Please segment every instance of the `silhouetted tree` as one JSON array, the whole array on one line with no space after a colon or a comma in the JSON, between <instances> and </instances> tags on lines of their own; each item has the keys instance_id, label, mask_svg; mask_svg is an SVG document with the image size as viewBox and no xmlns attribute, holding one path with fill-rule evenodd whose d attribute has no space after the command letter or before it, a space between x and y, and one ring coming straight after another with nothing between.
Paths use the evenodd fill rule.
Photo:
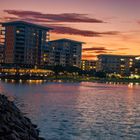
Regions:
<instances>
[{"instance_id":1,"label":"silhouetted tree","mask_svg":"<svg viewBox=\"0 0 140 140\"><path fill-rule=\"evenodd\" d=\"M95 73L95 77L103 78L107 78L105 77L107 76L105 72L100 71Z\"/></svg>"}]
</instances>

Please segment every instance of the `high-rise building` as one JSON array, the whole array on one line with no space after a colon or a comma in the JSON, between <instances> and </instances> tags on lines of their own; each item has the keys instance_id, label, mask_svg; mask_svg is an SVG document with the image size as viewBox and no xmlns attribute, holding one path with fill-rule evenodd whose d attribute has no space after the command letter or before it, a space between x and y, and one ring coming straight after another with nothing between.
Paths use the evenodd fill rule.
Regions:
<instances>
[{"instance_id":1,"label":"high-rise building","mask_svg":"<svg viewBox=\"0 0 140 140\"><path fill-rule=\"evenodd\" d=\"M64 39L57 39L59 40L54 40L49 42L50 47L50 51L48 55L49 55L49 64L52 65L53 65L72 66L80 67L81 65L81 60L82 46L83 42L75 41L76 40Z\"/></svg>"},{"instance_id":2,"label":"high-rise building","mask_svg":"<svg viewBox=\"0 0 140 140\"><path fill-rule=\"evenodd\" d=\"M5 31L4 33L3 28L0 24L0 63L1 65L4 61L4 45L5 35Z\"/></svg>"},{"instance_id":3,"label":"high-rise building","mask_svg":"<svg viewBox=\"0 0 140 140\"><path fill-rule=\"evenodd\" d=\"M0 44L0 64L4 63L4 45Z\"/></svg>"},{"instance_id":4,"label":"high-rise building","mask_svg":"<svg viewBox=\"0 0 140 140\"><path fill-rule=\"evenodd\" d=\"M52 29L47 27L35 24L30 23L23 21L12 21L14 22L9 22L3 23L1 24L3 35L5 39L4 41L5 51L5 60L4 58L5 63L12 64L20 64L36 66L40 66L44 65L46 59L45 50L47 46L49 39L49 31Z\"/></svg>"},{"instance_id":5,"label":"high-rise building","mask_svg":"<svg viewBox=\"0 0 140 140\"><path fill-rule=\"evenodd\" d=\"M102 71L108 73L114 73L123 75L127 75L131 74L131 70L135 62L135 57L137 56L123 55L114 55L104 54L100 54L102 55L98 55L97 67L97 71Z\"/></svg>"}]
</instances>

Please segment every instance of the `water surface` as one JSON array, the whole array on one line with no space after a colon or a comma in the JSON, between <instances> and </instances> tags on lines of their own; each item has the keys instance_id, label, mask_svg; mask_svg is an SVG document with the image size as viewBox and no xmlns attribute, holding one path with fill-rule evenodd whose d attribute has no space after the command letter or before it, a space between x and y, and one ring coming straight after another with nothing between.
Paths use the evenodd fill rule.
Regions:
<instances>
[{"instance_id":1,"label":"water surface","mask_svg":"<svg viewBox=\"0 0 140 140\"><path fill-rule=\"evenodd\" d=\"M41 135L45 137L48 140L140 140L140 86L137 85L133 86L132 84L126 85L116 84L90 83L91 82L73 83L52 83L34 84L8 83L0 82L0 92L3 92L14 98L16 103L20 109L38 125L41 131Z\"/></svg>"}]
</instances>

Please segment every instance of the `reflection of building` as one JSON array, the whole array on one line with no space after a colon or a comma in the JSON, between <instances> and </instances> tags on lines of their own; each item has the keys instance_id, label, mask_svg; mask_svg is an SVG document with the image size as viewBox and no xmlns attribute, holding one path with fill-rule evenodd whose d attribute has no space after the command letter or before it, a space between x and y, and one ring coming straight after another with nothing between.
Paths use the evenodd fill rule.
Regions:
<instances>
[{"instance_id":1,"label":"reflection of building","mask_svg":"<svg viewBox=\"0 0 140 140\"><path fill-rule=\"evenodd\" d=\"M93 60L82 60L81 63L81 69L84 70L88 71L91 70L96 70L96 65L97 61Z\"/></svg>"},{"instance_id":2,"label":"reflection of building","mask_svg":"<svg viewBox=\"0 0 140 140\"><path fill-rule=\"evenodd\" d=\"M103 71L107 73L113 73L125 75L129 75L131 72L131 70L135 62L135 56L130 56L126 55L128 56L122 55L110 55L100 54L102 55L98 55L97 70L98 71Z\"/></svg>"},{"instance_id":3,"label":"reflection of building","mask_svg":"<svg viewBox=\"0 0 140 140\"><path fill-rule=\"evenodd\" d=\"M2 23L3 36L4 34L5 38L5 63L18 64L37 65L39 66L44 64L45 59L44 48L46 47L47 43L49 40L49 32L50 28L22 21L12 21L14 22L10 22Z\"/></svg>"},{"instance_id":4,"label":"reflection of building","mask_svg":"<svg viewBox=\"0 0 140 140\"><path fill-rule=\"evenodd\" d=\"M60 40L56 40L50 41L49 46L50 44L50 49L49 47L50 52L48 53L49 57L49 64L52 65L57 65L68 66L66 65L80 67L81 63L81 54L82 46L82 42L80 42L68 39L58 39Z\"/></svg>"}]
</instances>

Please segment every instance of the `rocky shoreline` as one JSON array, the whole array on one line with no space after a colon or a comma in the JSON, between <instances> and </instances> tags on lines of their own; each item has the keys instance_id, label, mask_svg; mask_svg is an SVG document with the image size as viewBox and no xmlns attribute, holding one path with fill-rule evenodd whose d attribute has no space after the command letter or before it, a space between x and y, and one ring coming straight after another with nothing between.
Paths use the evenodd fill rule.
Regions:
<instances>
[{"instance_id":1,"label":"rocky shoreline","mask_svg":"<svg viewBox=\"0 0 140 140\"><path fill-rule=\"evenodd\" d=\"M0 95L0 140L46 140L43 138L39 137L39 130L38 130L36 125L31 122L29 118L25 117L23 114L16 106L12 101L8 100L8 98L4 95Z\"/></svg>"}]
</instances>

